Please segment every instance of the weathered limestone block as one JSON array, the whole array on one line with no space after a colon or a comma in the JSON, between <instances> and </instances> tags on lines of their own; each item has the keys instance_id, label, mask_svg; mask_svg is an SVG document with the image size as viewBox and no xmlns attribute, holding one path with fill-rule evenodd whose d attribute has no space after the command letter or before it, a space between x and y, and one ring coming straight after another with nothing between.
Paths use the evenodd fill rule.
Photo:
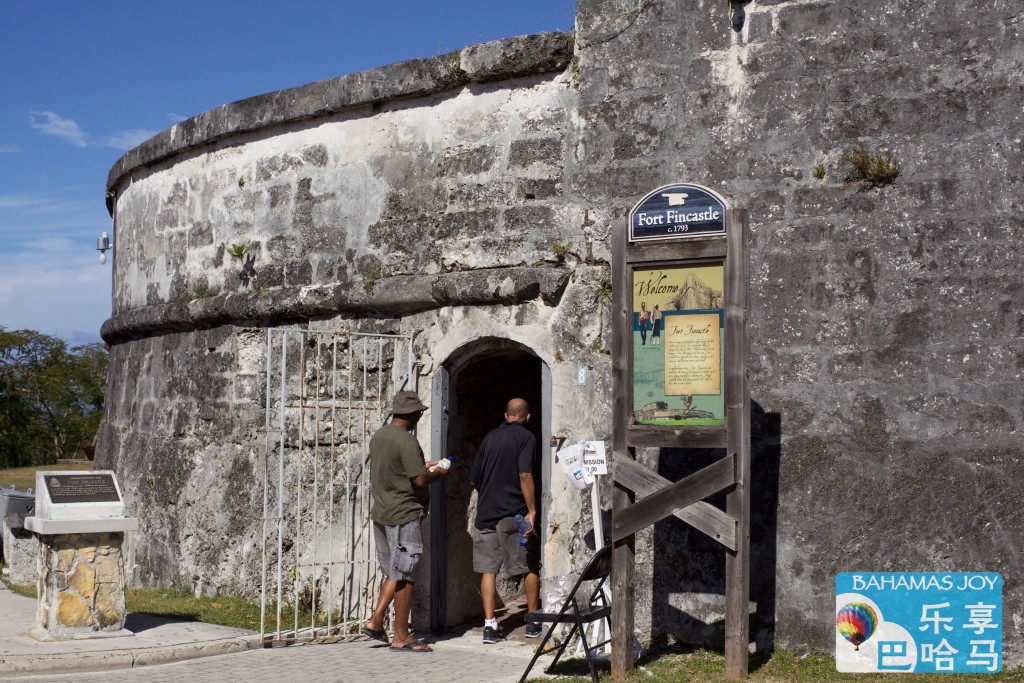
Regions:
<instances>
[{"instance_id":1,"label":"weathered limestone block","mask_svg":"<svg viewBox=\"0 0 1024 683\"><path fill-rule=\"evenodd\" d=\"M65 592L57 593L56 613L54 623L47 625L51 627L84 628L91 626L91 616L88 604L82 595Z\"/></svg>"},{"instance_id":2,"label":"weathered limestone block","mask_svg":"<svg viewBox=\"0 0 1024 683\"><path fill-rule=\"evenodd\" d=\"M18 518L13 514L3 521L3 540L4 558L9 570L8 578L15 584L31 584L36 580L37 574L36 562L37 542L32 533L24 530L19 522L12 523L11 517Z\"/></svg>"}]
</instances>

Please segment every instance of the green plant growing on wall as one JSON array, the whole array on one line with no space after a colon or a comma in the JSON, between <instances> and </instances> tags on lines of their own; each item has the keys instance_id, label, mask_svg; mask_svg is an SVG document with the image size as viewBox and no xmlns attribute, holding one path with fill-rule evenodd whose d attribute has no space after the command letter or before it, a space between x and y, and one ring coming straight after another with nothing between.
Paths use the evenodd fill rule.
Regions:
<instances>
[{"instance_id":1,"label":"green plant growing on wall","mask_svg":"<svg viewBox=\"0 0 1024 683\"><path fill-rule=\"evenodd\" d=\"M376 270L367 275L363 283L364 290L367 294L371 293L378 282L388 276L380 270Z\"/></svg>"},{"instance_id":2,"label":"green plant growing on wall","mask_svg":"<svg viewBox=\"0 0 1024 683\"><path fill-rule=\"evenodd\" d=\"M445 55L445 63L449 76L456 76L461 70L461 50L456 50Z\"/></svg>"},{"instance_id":3,"label":"green plant growing on wall","mask_svg":"<svg viewBox=\"0 0 1024 683\"><path fill-rule=\"evenodd\" d=\"M557 263L563 263L570 252L573 244L571 239L564 244L557 242L552 242L549 246L553 255Z\"/></svg>"},{"instance_id":4,"label":"green plant growing on wall","mask_svg":"<svg viewBox=\"0 0 1024 683\"><path fill-rule=\"evenodd\" d=\"M579 81L580 71L580 65L579 56L577 55L572 58L570 65L570 70L571 82L575 85L577 85Z\"/></svg>"},{"instance_id":5,"label":"green plant growing on wall","mask_svg":"<svg viewBox=\"0 0 1024 683\"><path fill-rule=\"evenodd\" d=\"M823 160L817 163L812 169L812 174L815 179L819 180L823 180L826 176L826 170L825 165Z\"/></svg>"},{"instance_id":6,"label":"green plant growing on wall","mask_svg":"<svg viewBox=\"0 0 1024 683\"><path fill-rule=\"evenodd\" d=\"M244 177L239 177L237 181L238 185L240 188L244 187L246 182Z\"/></svg>"},{"instance_id":7,"label":"green plant growing on wall","mask_svg":"<svg viewBox=\"0 0 1024 683\"><path fill-rule=\"evenodd\" d=\"M602 302L610 299L612 295L612 288L610 283L604 283L599 289L597 295L597 301Z\"/></svg>"},{"instance_id":8,"label":"green plant growing on wall","mask_svg":"<svg viewBox=\"0 0 1024 683\"><path fill-rule=\"evenodd\" d=\"M860 181L865 182L874 187L878 187L890 184L898 177L900 170L900 165L894 161L891 156L872 153L863 146L844 151L843 159L850 167L848 179L854 182Z\"/></svg>"},{"instance_id":9,"label":"green plant growing on wall","mask_svg":"<svg viewBox=\"0 0 1024 683\"><path fill-rule=\"evenodd\" d=\"M255 265L255 254L250 253L245 243L236 244L232 243L226 250L227 254L233 258L242 261L242 267L238 273L238 277L244 286L249 286L250 282L256 277Z\"/></svg>"},{"instance_id":10,"label":"green plant growing on wall","mask_svg":"<svg viewBox=\"0 0 1024 683\"><path fill-rule=\"evenodd\" d=\"M204 282L199 282L193 288L188 297L189 301L195 301L204 298L208 295L208 285Z\"/></svg>"}]
</instances>

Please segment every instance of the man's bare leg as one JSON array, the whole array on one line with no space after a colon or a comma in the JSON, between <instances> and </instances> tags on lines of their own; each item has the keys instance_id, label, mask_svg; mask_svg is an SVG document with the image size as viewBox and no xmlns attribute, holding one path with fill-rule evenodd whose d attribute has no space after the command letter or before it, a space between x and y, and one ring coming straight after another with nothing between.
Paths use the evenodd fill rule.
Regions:
<instances>
[{"instance_id":1,"label":"man's bare leg","mask_svg":"<svg viewBox=\"0 0 1024 683\"><path fill-rule=\"evenodd\" d=\"M406 580L397 581L394 595L395 617L394 637L390 645L395 648L401 648L412 644L412 649L426 651L433 650L427 645L416 641L409 631L409 620L413 601L414 587L414 582Z\"/></svg>"},{"instance_id":2,"label":"man's bare leg","mask_svg":"<svg viewBox=\"0 0 1024 683\"><path fill-rule=\"evenodd\" d=\"M495 619L496 591L496 574L490 573L483 573L481 576L481 594L485 620Z\"/></svg>"},{"instance_id":3,"label":"man's bare leg","mask_svg":"<svg viewBox=\"0 0 1024 683\"><path fill-rule=\"evenodd\" d=\"M528 608L528 611L535 612L539 610L540 606L540 581L538 572L530 572L526 574L524 582Z\"/></svg>"},{"instance_id":4,"label":"man's bare leg","mask_svg":"<svg viewBox=\"0 0 1024 683\"><path fill-rule=\"evenodd\" d=\"M381 586L378 601L375 609L371 617L365 624L368 629L375 631L383 630L386 616L387 609L395 596L397 581L390 579L386 579Z\"/></svg>"}]
</instances>

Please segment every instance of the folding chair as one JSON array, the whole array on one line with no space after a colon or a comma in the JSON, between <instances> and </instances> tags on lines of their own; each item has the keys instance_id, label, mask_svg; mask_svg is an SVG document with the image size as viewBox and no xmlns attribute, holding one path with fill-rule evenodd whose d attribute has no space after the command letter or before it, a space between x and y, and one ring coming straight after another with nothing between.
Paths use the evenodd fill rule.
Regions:
<instances>
[{"instance_id":1,"label":"folding chair","mask_svg":"<svg viewBox=\"0 0 1024 683\"><path fill-rule=\"evenodd\" d=\"M545 672L549 673L556 664L577 631L582 641L584 651L594 683L598 683L598 677L593 657L593 651L608 643L610 639L591 645L587 643L585 626L590 623L610 616L611 608L602 588L611 571L611 545L599 549L586 566L559 610L555 612L536 611L528 613L525 618L527 624L551 623L551 624L519 682L523 683L538 658L542 654L556 627L563 622L573 624L567 638L559 645L554 659ZM578 603L577 594L583 583L589 581L597 581L589 599L582 607Z\"/></svg>"}]
</instances>

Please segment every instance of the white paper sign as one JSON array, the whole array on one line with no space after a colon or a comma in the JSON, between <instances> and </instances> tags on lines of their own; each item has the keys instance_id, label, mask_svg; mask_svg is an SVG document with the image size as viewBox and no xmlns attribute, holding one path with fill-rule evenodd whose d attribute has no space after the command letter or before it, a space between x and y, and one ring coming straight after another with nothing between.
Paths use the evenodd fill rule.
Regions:
<instances>
[{"instance_id":1,"label":"white paper sign","mask_svg":"<svg viewBox=\"0 0 1024 683\"><path fill-rule=\"evenodd\" d=\"M608 475L605 445L603 441L591 441L587 442L583 442L583 466L585 473L591 475Z\"/></svg>"},{"instance_id":2,"label":"white paper sign","mask_svg":"<svg viewBox=\"0 0 1024 683\"><path fill-rule=\"evenodd\" d=\"M575 444L555 453L557 459L566 476L574 488L581 489L586 488L588 484L592 483L593 478L584 471L583 464L583 444Z\"/></svg>"}]
</instances>

